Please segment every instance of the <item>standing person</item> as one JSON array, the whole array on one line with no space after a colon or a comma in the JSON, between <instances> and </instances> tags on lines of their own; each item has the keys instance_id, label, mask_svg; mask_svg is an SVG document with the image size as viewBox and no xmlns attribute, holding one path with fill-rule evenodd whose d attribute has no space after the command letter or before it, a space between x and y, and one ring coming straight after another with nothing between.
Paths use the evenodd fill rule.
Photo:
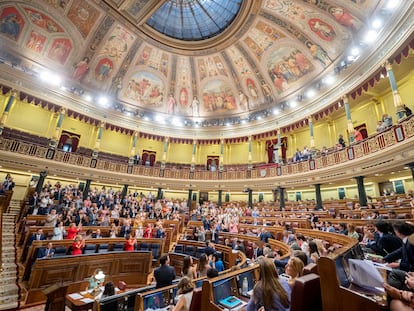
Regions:
<instances>
[{"instance_id":1,"label":"standing person","mask_svg":"<svg viewBox=\"0 0 414 311\"><path fill-rule=\"evenodd\" d=\"M197 274L194 266L192 257L188 255L184 258L183 262L182 275L183 277L187 277L192 280L196 278L197 276Z\"/></svg>"},{"instance_id":2,"label":"standing person","mask_svg":"<svg viewBox=\"0 0 414 311\"><path fill-rule=\"evenodd\" d=\"M338 145L339 145L343 148L347 147L346 146L346 144L342 134L340 134L338 140Z\"/></svg>"},{"instance_id":3,"label":"standing person","mask_svg":"<svg viewBox=\"0 0 414 311\"><path fill-rule=\"evenodd\" d=\"M169 256L165 254L161 256L160 261L160 267L159 267L154 271L154 275L156 282L156 288L159 288L167 286L172 285L172 281L176 278L176 276L174 268L169 265L170 261Z\"/></svg>"},{"instance_id":4,"label":"standing person","mask_svg":"<svg viewBox=\"0 0 414 311\"><path fill-rule=\"evenodd\" d=\"M82 237L81 235L77 235L75 238L74 242L72 244L71 249L72 247L71 254L72 255L81 255L84 247L85 246L85 242Z\"/></svg>"},{"instance_id":5,"label":"standing person","mask_svg":"<svg viewBox=\"0 0 414 311\"><path fill-rule=\"evenodd\" d=\"M357 143L363 140L363 138L362 134L359 130L355 129L354 132L355 142L357 142Z\"/></svg>"},{"instance_id":6,"label":"standing person","mask_svg":"<svg viewBox=\"0 0 414 311\"><path fill-rule=\"evenodd\" d=\"M208 256L204 253L200 256L199 260L198 265L197 277L202 277L206 276L207 270L210 268Z\"/></svg>"},{"instance_id":7,"label":"standing person","mask_svg":"<svg viewBox=\"0 0 414 311\"><path fill-rule=\"evenodd\" d=\"M224 264L220 257L221 256L217 253L213 253L215 254L212 254L212 267L216 269L219 272L221 272L225 270Z\"/></svg>"},{"instance_id":8,"label":"standing person","mask_svg":"<svg viewBox=\"0 0 414 311\"><path fill-rule=\"evenodd\" d=\"M137 243L136 239L135 239L131 236L133 235L127 234L125 243L124 244L124 250L127 251L134 251L135 249L136 241Z\"/></svg>"},{"instance_id":9,"label":"standing person","mask_svg":"<svg viewBox=\"0 0 414 311\"><path fill-rule=\"evenodd\" d=\"M62 221L61 221L57 223L53 231L52 241L53 240L63 240L66 233L64 226Z\"/></svg>"},{"instance_id":10,"label":"standing person","mask_svg":"<svg viewBox=\"0 0 414 311\"><path fill-rule=\"evenodd\" d=\"M258 282L254 285L253 293L246 307L246 311L264 310L268 311L279 310L279 311L283 310L288 311L290 308L290 303L291 289L287 281L279 278L276 268L272 260L267 258L260 258L259 263L259 270L260 276Z\"/></svg>"}]
</instances>

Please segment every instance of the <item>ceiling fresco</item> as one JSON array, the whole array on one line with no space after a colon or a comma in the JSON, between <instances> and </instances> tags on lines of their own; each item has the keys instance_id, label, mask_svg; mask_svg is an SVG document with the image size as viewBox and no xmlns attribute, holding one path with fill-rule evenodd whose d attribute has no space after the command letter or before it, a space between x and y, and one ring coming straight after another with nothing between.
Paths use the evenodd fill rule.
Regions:
<instances>
[{"instance_id":1,"label":"ceiling fresco","mask_svg":"<svg viewBox=\"0 0 414 311\"><path fill-rule=\"evenodd\" d=\"M366 21L384 5L384 1L368 0L232 0L197 1L191 0L165 0L161 1L127 0L41 0L37 1L0 1L0 26L1 56L6 59L10 57L29 70L48 69L63 75L65 80L82 94L87 92L105 94L111 97L112 101L108 108L120 113L129 112L138 117L154 113L192 118L211 119L236 117L241 119L256 111L278 107L289 98L333 68L354 41ZM197 41L193 47L185 41Z\"/></svg>"}]
</instances>

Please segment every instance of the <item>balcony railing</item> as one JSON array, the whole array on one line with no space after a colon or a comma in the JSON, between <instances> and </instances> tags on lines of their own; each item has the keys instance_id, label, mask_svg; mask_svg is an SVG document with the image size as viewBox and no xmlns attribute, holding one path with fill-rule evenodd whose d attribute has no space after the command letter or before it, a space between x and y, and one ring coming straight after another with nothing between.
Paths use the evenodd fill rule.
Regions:
<instances>
[{"instance_id":1,"label":"balcony railing","mask_svg":"<svg viewBox=\"0 0 414 311\"><path fill-rule=\"evenodd\" d=\"M11 139L0 136L0 150L12 153L25 155L33 157L46 159L57 162L74 165L79 167L90 168L112 172L120 172L139 176L156 177L161 177L173 179L222 180L230 180L266 178L299 174L350 162L356 159L365 157L407 141L414 136L414 117L410 117L384 131L371 136L361 142L351 145L346 148L323 155L314 157L309 160L282 165L278 165L254 168L250 170L247 169L247 163L245 169L238 167L237 171L232 169L227 170L225 165L223 171L212 171L196 169L193 173L188 167L184 168L169 167L167 162L166 168L142 166L104 159L95 159L91 156L87 156L74 153L70 153L57 150L52 150L47 147L14 139Z\"/></svg>"}]
</instances>

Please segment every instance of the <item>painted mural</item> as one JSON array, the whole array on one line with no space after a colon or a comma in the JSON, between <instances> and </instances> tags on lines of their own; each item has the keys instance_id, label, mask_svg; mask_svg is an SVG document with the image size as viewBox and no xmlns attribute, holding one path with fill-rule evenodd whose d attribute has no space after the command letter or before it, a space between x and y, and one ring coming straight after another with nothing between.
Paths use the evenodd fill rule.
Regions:
<instances>
[{"instance_id":1,"label":"painted mural","mask_svg":"<svg viewBox=\"0 0 414 311\"><path fill-rule=\"evenodd\" d=\"M95 68L95 79L98 81L104 81L108 79L112 73L114 66L114 65L111 59L107 58L104 58L100 60Z\"/></svg>"},{"instance_id":2,"label":"painted mural","mask_svg":"<svg viewBox=\"0 0 414 311\"><path fill-rule=\"evenodd\" d=\"M331 41L335 39L336 35L336 34L332 26L322 20L318 18L313 18L309 19L308 23L312 31L316 33L321 39L327 41Z\"/></svg>"},{"instance_id":3,"label":"painted mural","mask_svg":"<svg viewBox=\"0 0 414 311\"><path fill-rule=\"evenodd\" d=\"M210 56L200 59L198 59L197 62L200 80L202 80L208 77L215 77L220 75L225 76L227 76L227 71L222 62L219 56Z\"/></svg>"},{"instance_id":4,"label":"painted mural","mask_svg":"<svg viewBox=\"0 0 414 311\"><path fill-rule=\"evenodd\" d=\"M241 111L236 102L236 96L233 94L230 83L227 82L227 81L215 80L206 84L202 91L203 96L202 101L202 109L205 114L211 116L217 116L221 113L237 112Z\"/></svg>"},{"instance_id":5,"label":"painted mural","mask_svg":"<svg viewBox=\"0 0 414 311\"><path fill-rule=\"evenodd\" d=\"M338 7L331 7L330 6L329 11L338 23L346 27L353 29L359 29L362 25L362 23L345 8L337 6Z\"/></svg>"},{"instance_id":6,"label":"painted mural","mask_svg":"<svg viewBox=\"0 0 414 311\"><path fill-rule=\"evenodd\" d=\"M164 101L164 85L161 79L157 76L149 72L141 71L136 73L130 78L124 95L128 98L141 105L156 108L162 108Z\"/></svg>"},{"instance_id":7,"label":"painted mural","mask_svg":"<svg viewBox=\"0 0 414 311\"><path fill-rule=\"evenodd\" d=\"M72 49L72 44L70 40L65 38L57 38L59 39L54 39L48 53L48 57L53 60L58 62L63 65L66 61Z\"/></svg>"},{"instance_id":8,"label":"painted mural","mask_svg":"<svg viewBox=\"0 0 414 311\"><path fill-rule=\"evenodd\" d=\"M149 1L147 0L134 0L131 5L127 8L127 12L131 14L131 15L136 17L139 13ZM120 2L119 0L118 2Z\"/></svg>"},{"instance_id":9,"label":"painted mural","mask_svg":"<svg viewBox=\"0 0 414 311\"><path fill-rule=\"evenodd\" d=\"M291 0L266 0L264 4L264 8L271 10L273 14L277 15L285 19L289 19L290 22L295 24L299 28L301 28L306 33L310 31L324 41L332 41L337 38L337 34L334 29L329 18L323 20L319 17L322 16L320 12L316 11L309 7L301 5ZM342 33L340 37L346 37L347 33Z\"/></svg>"},{"instance_id":10,"label":"painted mural","mask_svg":"<svg viewBox=\"0 0 414 311\"><path fill-rule=\"evenodd\" d=\"M69 19L77 28L81 34L83 38L86 38L89 34L91 30L96 23L99 16L99 12L94 6L90 5L87 1L79 0L73 0L72 4L67 15Z\"/></svg>"},{"instance_id":11,"label":"painted mural","mask_svg":"<svg viewBox=\"0 0 414 311\"><path fill-rule=\"evenodd\" d=\"M33 9L29 8L24 8L31 22L35 25L50 33L63 33L64 31L55 21L48 16Z\"/></svg>"},{"instance_id":12,"label":"painted mural","mask_svg":"<svg viewBox=\"0 0 414 311\"><path fill-rule=\"evenodd\" d=\"M247 36L244 39L245 44L251 49L253 54L260 60L265 52L279 39L285 37L281 32L275 29L262 21L259 21L249 32Z\"/></svg>"},{"instance_id":13,"label":"painted mural","mask_svg":"<svg viewBox=\"0 0 414 311\"><path fill-rule=\"evenodd\" d=\"M168 54L159 49L154 48L149 46L145 46L142 50L142 51L137 60L136 64L139 65L146 65L157 71L161 72L166 78L168 74L168 69L169 59Z\"/></svg>"},{"instance_id":14,"label":"painted mural","mask_svg":"<svg viewBox=\"0 0 414 311\"><path fill-rule=\"evenodd\" d=\"M177 61L177 69L176 80L175 85L178 90L178 100L177 111L181 114L187 115L191 115L193 112L191 108L192 99L191 80L191 71L190 64L188 58L183 57L179 57Z\"/></svg>"},{"instance_id":15,"label":"painted mural","mask_svg":"<svg viewBox=\"0 0 414 311\"><path fill-rule=\"evenodd\" d=\"M290 84L298 80L308 73L314 70L314 66L300 50L294 48L288 47L281 47L272 53L267 63L268 74L273 82L274 87L275 87L279 94L287 90Z\"/></svg>"},{"instance_id":16,"label":"painted mural","mask_svg":"<svg viewBox=\"0 0 414 311\"><path fill-rule=\"evenodd\" d=\"M62 9L62 10L66 9L67 5L69 1L70 0L44 0L42 1L56 8Z\"/></svg>"},{"instance_id":17,"label":"painted mural","mask_svg":"<svg viewBox=\"0 0 414 311\"><path fill-rule=\"evenodd\" d=\"M18 40L21 34L25 24L25 22L20 13L15 7L5 7L0 14L0 33L16 41Z\"/></svg>"},{"instance_id":18,"label":"painted mural","mask_svg":"<svg viewBox=\"0 0 414 311\"><path fill-rule=\"evenodd\" d=\"M31 50L32 51L40 54L41 53L42 53L46 40L46 36L45 36L38 32L34 30L32 30L26 43L26 48Z\"/></svg>"},{"instance_id":19,"label":"painted mural","mask_svg":"<svg viewBox=\"0 0 414 311\"><path fill-rule=\"evenodd\" d=\"M230 58L232 61L234 65L234 67L240 76L247 76L251 74L252 74L252 72L248 64L245 59L241 53L236 47L232 46L227 50Z\"/></svg>"},{"instance_id":20,"label":"painted mural","mask_svg":"<svg viewBox=\"0 0 414 311\"><path fill-rule=\"evenodd\" d=\"M99 83L102 86L104 82L109 81L109 77L113 75L113 72L118 70L127 53L135 38L127 29L117 24L110 33L100 49L96 55L98 60L99 60L95 66L95 81Z\"/></svg>"}]
</instances>

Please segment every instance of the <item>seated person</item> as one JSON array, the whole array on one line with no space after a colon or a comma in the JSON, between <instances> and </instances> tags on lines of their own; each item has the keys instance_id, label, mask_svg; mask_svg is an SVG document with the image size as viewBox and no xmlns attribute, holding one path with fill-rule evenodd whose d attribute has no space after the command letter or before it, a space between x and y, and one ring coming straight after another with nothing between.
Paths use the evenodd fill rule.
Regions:
<instances>
[{"instance_id":1,"label":"seated person","mask_svg":"<svg viewBox=\"0 0 414 311\"><path fill-rule=\"evenodd\" d=\"M115 295L115 288L113 283L111 282L107 282L104 287L104 290L102 295L101 298L103 298Z\"/></svg>"},{"instance_id":2,"label":"seated person","mask_svg":"<svg viewBox=\"0 0 414 311\"><path fill-rule=\"evenodd\" d=\"M291 257L286 265L285 270L285 274L290 277L289 278L288 283L289 284L291 288L293 288L295 281L296 278L301 276L303 272L304 264L300 258L296 257Z\"/></svg>"},{"instance_id":3,"label":"seated person","mask_svg":"<svg viewBox=\"0 0 414 311\"><path fill-rule=\"evenodd\" d=\"M400 290L386 283L384 284L384 288L387 294L391 300L390 305L390 311L414 311L414 294L412 290L414 287L414 275L412 272L407 274L406 279L406 284L409 290Z\"/></svg>"},{"instance_id":4,"label":"seated person","mask_svg":"<svg viewBox=\"0 0 414 311\"><path fill-rule=\"evenodd\" d=\"M182 277L177 286L178 288L177 294L180 295L176 298L178 298L177 302L172 311L187 311L189 310L193 294L194 285L192 281L188 277L184 276L185 277Z\"/></svg>"},{"instance_id":5,"label":"seated person","mask_svg":"<svg viewBox=\"0 0 414 311\"><path fill-rule=\"evenodd\" d=\"M259 259L259 279L253 289L253 293L247 305L246 310L248 311L263 310L283 310L287 311L290 310L290 303L291 289L287 282L279 277L275 266L272 260L263 257Z\"/></svg>"},{"instance_id":6,"label":"seated person","mask_svg":"<svg viewBox=\"0 0 414 311\"><path fill-rule=\"evenodd\" d=\"M104 280L104 275L102 270L101 269L97 269L93 272L95 273L89 278L89 282L88 289L90 290L99 288L102 283Z\"/></svg>"},{"instance_id":7,"label":"seated person","mask_svg":"<svg viewBox=\"0 0 414 311\"><path fill-rule=\"evenodd\" d=\"M48 242L46 247L44 248L39 249L37 258L50 258L54 256L55 250L54 250L52 242Z\"/></svg>"}]
</instances>

